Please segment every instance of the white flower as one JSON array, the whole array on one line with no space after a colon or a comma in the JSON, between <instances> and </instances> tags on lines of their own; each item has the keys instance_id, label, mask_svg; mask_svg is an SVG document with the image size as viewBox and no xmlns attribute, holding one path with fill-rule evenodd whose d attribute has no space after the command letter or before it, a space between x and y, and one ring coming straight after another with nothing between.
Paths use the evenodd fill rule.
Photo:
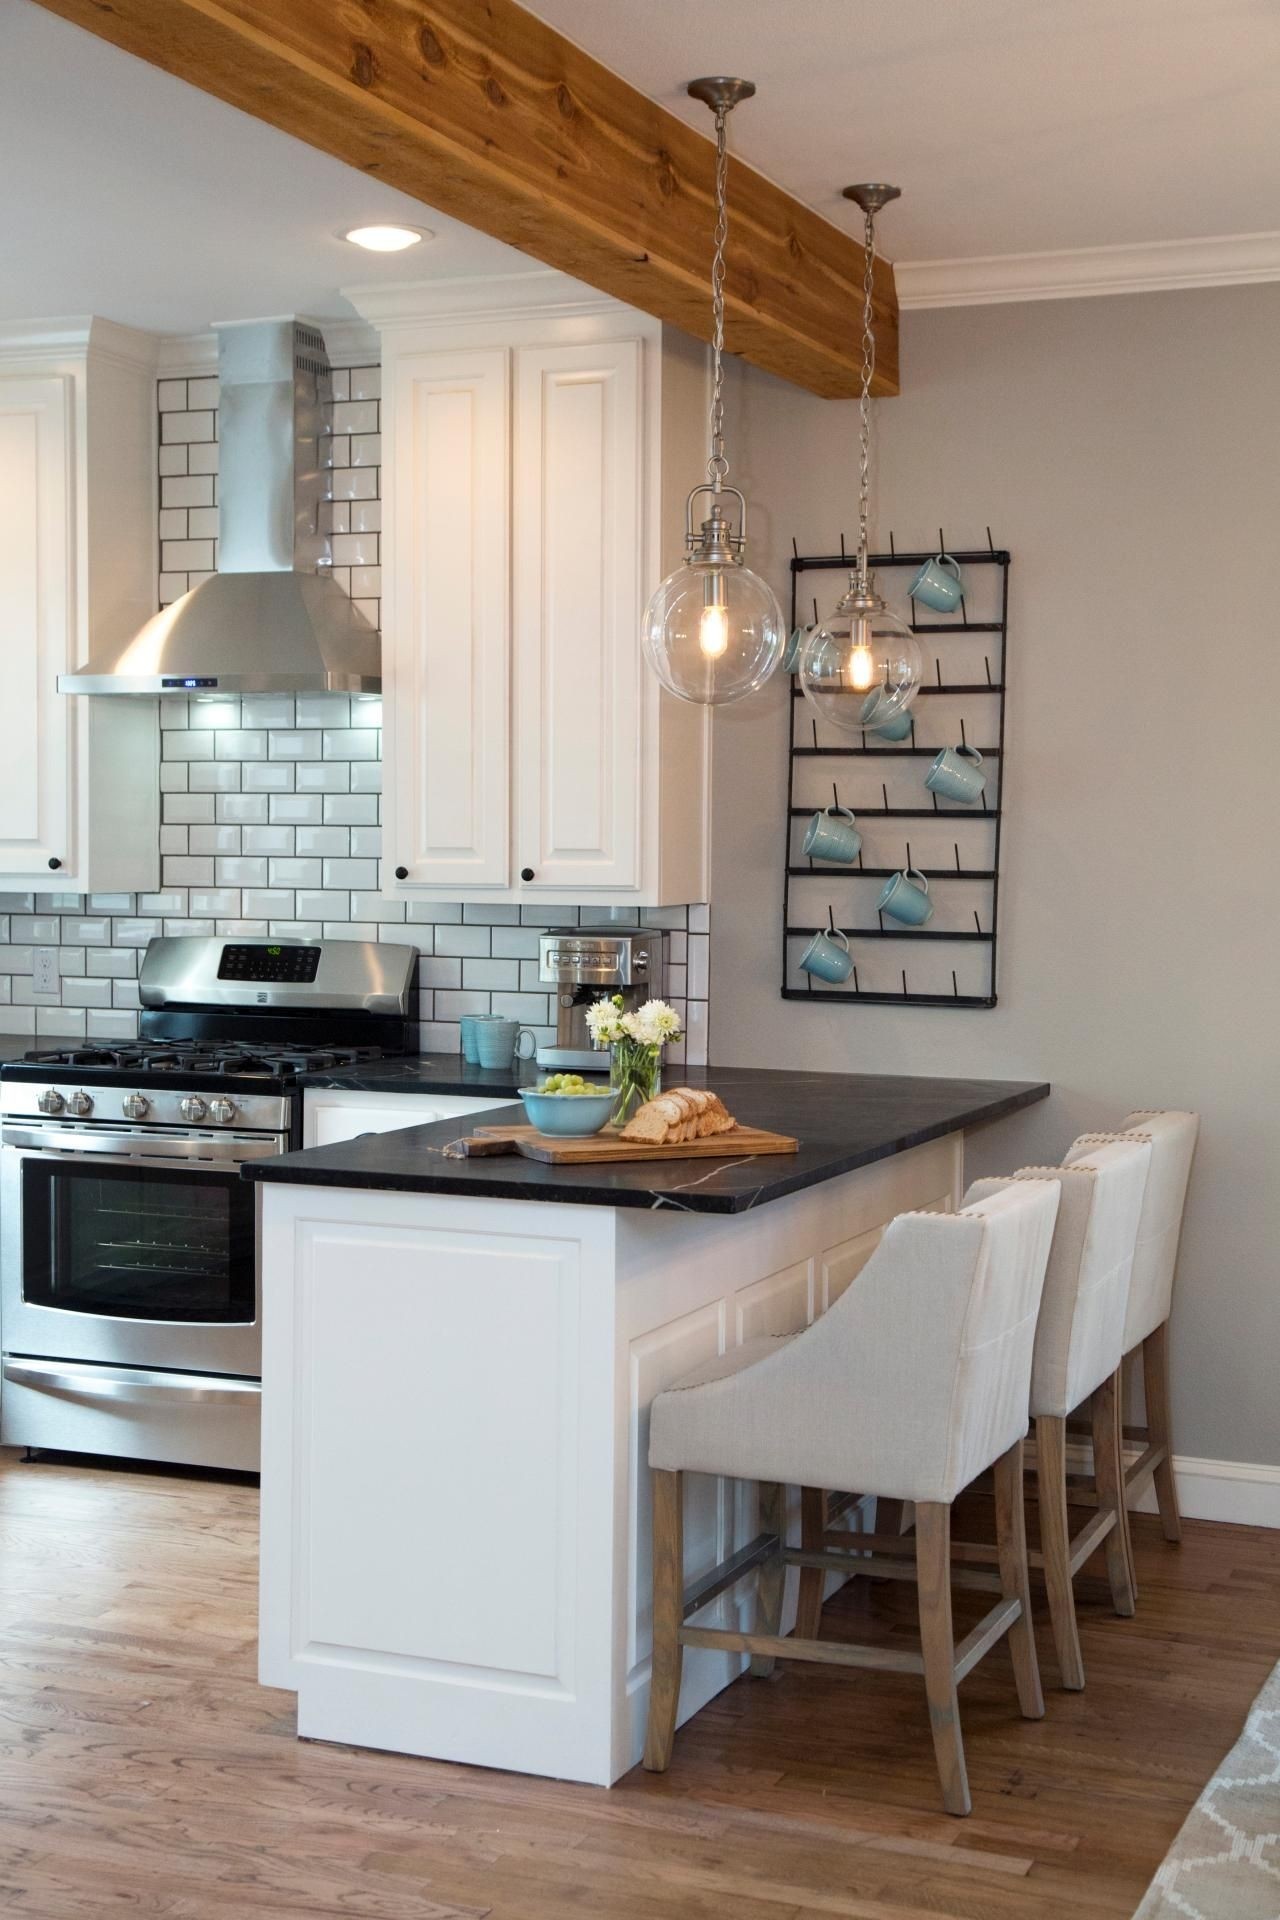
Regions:
<instances>
[{"instance_id":1,"label":"white flower","mask_svg":"<svg viewBox=\"0 0 1280 1920\"><path fill-rule=\"evenodd\" d=\"M679 1038L681 1031L680 1018L668 1003L653 998L636 1011L622 1015L622 1025L627 1035L639 1044L657 1047Z\"/></svg>"},{"instance_id":2,"label":"white flower","mask_svg":"<svg viewBox=\"0 0 1280 1920\"><path fill-rule=\"evenodd\" d=\"M587 1009L586 1020L593 1040L597 1046L608 1046L624 1036L625 1031L620 1011L611 998L598 1001Z\"/></svg>"}]
</instances>

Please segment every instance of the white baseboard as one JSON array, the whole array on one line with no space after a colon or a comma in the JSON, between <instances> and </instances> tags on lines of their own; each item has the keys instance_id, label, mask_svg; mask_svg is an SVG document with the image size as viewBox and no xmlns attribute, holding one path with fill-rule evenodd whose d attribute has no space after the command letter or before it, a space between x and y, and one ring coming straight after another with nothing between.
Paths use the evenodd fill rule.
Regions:
<instances>
[{"instance_id":1,"label":"white baseboard","mask_svg":"<svg viewBox=\"0 0 1280 1920\"><path fill-rule=\"evenodd\" d=\"M1265 1464L1175 1456L1174 1466L1180 1507L1183 1517L1280 1529L1280 1466ZM1149 1487L1135 1510L1148 1513L1156 1512L1154 1493Z\"/></svg>"}]
</instances>

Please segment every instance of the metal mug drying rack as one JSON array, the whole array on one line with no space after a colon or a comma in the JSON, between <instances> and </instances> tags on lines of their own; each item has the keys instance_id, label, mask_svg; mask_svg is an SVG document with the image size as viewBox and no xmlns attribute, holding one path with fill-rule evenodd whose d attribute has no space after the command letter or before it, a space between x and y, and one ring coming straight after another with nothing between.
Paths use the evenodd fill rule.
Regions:
<instances>
[{"instance_id":1,"label":"metal mug drying rack","mask_svg":"<svg viewBox=\"0 0 1280 1920\"><path fill-rule=\"evenodd\" d=\"M804 695L797 672L791 676L782 955L782 998L852 1004L883 1004L989 1008L996 1004L999 880L1004 791L1009 551L996 548L988 528L986 549L951 551L939 529L939 548L966 570L995 569L998 620L969 620L965 595L960 599L960 618L919 619L913 603L912 632L924 643L942 643L916 697L982 698L984 727L995 743L978 747L985 761L999 769L995 804L989 803L984 789L980 804L939 807L937 795L924 790L932 805L890 806L887 781L881 781L882 806L857 806L858 829L883 821L945 821L956 828L952 863L920 869L931 883L974 889L971 927L887 926L882 912L874 925L848 924L836 915L834 898L827 899L825 924L793 920L797 891L812 902L820 879L827 878L844 899L850 899L849 881L890 879L902 866L864 865L865 846L853 864L817 863L797 853L798 821L811 818L823 803L797 804L797 771L813 761L865 761L877 755L897 761L933 758L940 748L917 744L915 705L910 738L900 742L869 739L865 729L857 743L822 744L816 715ZM950 991L935 979L927 988L910 987L910 961L899 959L900 989L860 984L856 958L848 985L829 986L803 974L806 985L795 984L799 943L837 927L847 935L853 955L862 941L950 944L967 950L950 969ZM984 653L984 678L952 682L943 670L947 641L956 636L993 636ZM794 541L791 568L791 630L797 626L802 577L810 572L849 571L853 564L842 535L839 555L801 555ZM934 555L927 552L897 553L891 533L889 551L870 556L870 570L917 569ZM960 852L976 823L990 830L990 864L974 864ZM960 743L969 744L969 721L959 715ZM843 806L838 775L831 781L835 807ZM913 866L911 843L907 837L905 866Z\"/></svg>"}]
</instances>

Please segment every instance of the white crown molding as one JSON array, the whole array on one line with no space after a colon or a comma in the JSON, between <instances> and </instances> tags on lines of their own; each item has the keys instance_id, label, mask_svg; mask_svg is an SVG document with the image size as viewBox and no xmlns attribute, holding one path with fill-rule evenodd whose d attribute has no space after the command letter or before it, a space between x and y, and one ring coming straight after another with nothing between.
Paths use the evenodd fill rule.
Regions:
<instances>
[{"instance_id":1,"label":"white crown molding","mask_svg":"<svg viewBox=\"0 0 1280 1920\"><path fill-rule=\"evenodd\" d=\"M909 310L1089 297L1130 293L1280 282L1280 231L1249 234L1064 251L896 263L894 271L900 309Z\"/></svg>"},{"instance_id":2,"label":"white crown molding","mask_svg":"<svg viewBox=\"0 0 1280 1920\"><path fill-rule=\"evenodd\" d=\"M10 360L32 355L84 358L90 354L141 369L155 369L163 342L158 335L90 315L65 316L0 325L0 357Z\"/></svg>"},{"instance_id":3,"label":"white crown molding","mask_svg":"<svg viewBox=\"0 0 1280 1920\"><path fill-rule=\"evenodd\" d=\"M157 369L160 378L202 377L217 373L217 335L212 330L196 334L164 337L160 342ZM377 331L364 321L352 318L313 322L323 334L331 365L343 367L377 364L381 357L381 344Z\"/></svg>"},{"instance_id":4,"label":"white crown molding","mask_svg":"<svg viewBox=\"0 0 1280 1920\"><path fill-rule=\"evenodd\" d=\"M501 275L476 275L392 285L354 285L340 290L366 322L380 329L444 319L480 318L571 317L632 311L625 304L554 269L533 269Z\"/></svg>"}]
</instances>

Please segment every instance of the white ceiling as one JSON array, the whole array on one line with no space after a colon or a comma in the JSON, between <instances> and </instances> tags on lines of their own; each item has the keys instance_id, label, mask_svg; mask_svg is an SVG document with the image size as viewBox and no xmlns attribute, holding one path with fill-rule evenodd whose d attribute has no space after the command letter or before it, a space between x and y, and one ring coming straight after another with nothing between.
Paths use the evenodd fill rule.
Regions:
<instances>
[{"instance_id":1,"label":"white ceiling","mask_svg":"<svg viewBox=\"0 0 1280 1920\"><path fill-rule=\"evenodd\" d=\"M531 269L529 258L436 212L49 14L30 0L0 0L0 321L90 313L171 335L202 331L213 321L298 311L321 319L354 315L339 286ZM347 227L387 220L433 228L436 239L392 258L364 252L338 237Z\"/></svg>"},{"instance_id":2,"label":"white ceiling","mask_svg":"<svg viewBox=\"0 0 1280 1920\"><path fill-rule=\"evenodd\" d=\"M645 91L706 131L709 118L683 91L688 77L727 68L757 79L761 90L734 118L735 150L827 216L855 228L858 217L837 190L851 179L890 178L905 190L881 223L885 253L910 262L1186 241L1206 236L1275 233L1280 217L1280 0L933 0L732 0L534 0L532 9ZM29 0L0 0L0 321L91 312L168 334L201 331L212 321L287 311L350 318L340 286L533 269L535 263L57 19ZM336 237L347 226L388 218L433 227L437 240L393 259L363 253ZM1256 278L1280 275L1274 249Z\"/></svg>"},{"instance_id":3,"label":"white ceiling","mask_svg":"<svg viewBox=\"0 0 1280 1920\"><path fill-rule=\"evenodd\" d=\"M735 112L734 149L805 202L852 229L861 216L838 193L846 183L875 178L898 183L905 196L882 217L881 236L889 258L914 261L1095 247L1275 230L1280 224L1280 9L1276 0L871 0L642 0L522 0L523 4L654 98L705 129L708 111L683 94L689 77L726 71L756 79L760 92Z\"/></svg>"}]
</instances>

